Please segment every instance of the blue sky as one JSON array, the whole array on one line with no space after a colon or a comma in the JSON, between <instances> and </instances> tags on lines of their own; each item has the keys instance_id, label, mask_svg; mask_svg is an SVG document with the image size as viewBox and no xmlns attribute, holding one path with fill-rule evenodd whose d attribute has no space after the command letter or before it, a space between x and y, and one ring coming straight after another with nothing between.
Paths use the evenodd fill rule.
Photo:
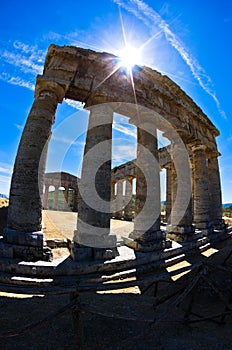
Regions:
<instances>
[{"instance_id":1,"label":"blue sky","mask_svg":"<svg viewBox=\"0 0 232 350\"><path fill-rule=\"evenodd\" d=\"M33 91L36 75L42 72L44 60L48 46L52 43L60 45L72 45L115 53L124 45L120 13L124 25L127 41L137 48L143 46L142 63L166 74L180 86L203 110L220 131L221 135L217 139L219 151L221 152L220 162L223 196L223 202L232 202L232 133L231 120L232 100L231 96L232 58L231 38L232 32L232 2L228 0L220 1L184 1L176 0L168 1L110 0L88 1L71 0L61 1L41 1L37 3L23 0L19 1L13 0L1 3L0 39L0 102L1 124L0 153L0 193L8 193L11 173L21 133L33 100ZM47 171L63 170L79 175L88 115L85 111L80 110L81 105L67 100L59 106L53 131L53 138L50 146L47 167ZM127 119L117 115L114 127L113 163L117 164L135 157L136 130L127 123Z\"/></svg>"}]
</instances>

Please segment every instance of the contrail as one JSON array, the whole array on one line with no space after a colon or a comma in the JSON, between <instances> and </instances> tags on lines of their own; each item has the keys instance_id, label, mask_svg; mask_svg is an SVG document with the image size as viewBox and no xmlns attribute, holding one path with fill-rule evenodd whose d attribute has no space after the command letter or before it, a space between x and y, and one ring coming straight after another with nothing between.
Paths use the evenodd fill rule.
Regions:
<instances>
[{"instance_id":1,"label":"contrail","mask_svg":"<svg viewBox=\"0 0 232 350\"><path fill-rule=\"evenodd\" d=\"M163 19L156 11L141 0L130 0L126 1L122 0L114 0L114 2L126 10L131 13L144 23L149 29L153 29L158 27L160 31L164 34L166 39L176 51L177 51L189 68L191 72L194 77L198 82L201 87L208 95L212 97L216 105L219 112L224 119L228 119L225 113L221 108L220 103L213 88L213 85L211 79L207 74L204 69L192 55L181 40L177 36L176 34L172 32L168 25ZM151 41L150 37L147 42L142 45L145 46Z\"/></svg>"}]
</instances>

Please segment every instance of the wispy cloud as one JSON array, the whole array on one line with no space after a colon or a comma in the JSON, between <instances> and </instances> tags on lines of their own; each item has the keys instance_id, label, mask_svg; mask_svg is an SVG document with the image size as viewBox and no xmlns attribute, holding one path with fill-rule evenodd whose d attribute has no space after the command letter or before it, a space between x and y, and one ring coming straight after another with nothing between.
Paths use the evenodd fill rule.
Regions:
<instances>
[{"instance_id":1,"label":"wispy cloud","mask_svg":"<svg viewBox=\"0 0 232 350\"><path fill-rule=\"evenodd\" d=\"M112 158L113 166L115 166L136 158L136 151L137 149L136 144L124 144L120 145L116 144L113 143L113 147Z\"/></svg>"},{"instance_id":2,"label":"wispy cloud","mask_svg":"<svg viewBox=\"0 0 232 350\"><path fill-rule=\"evenodd\" d=\"M16 123L14 123L14 125L18 130L22 131L24 127L23 125L20 125Z\"/></svg>"},{"instance_id":3,"label":"wispy cloud","mask_svg":"<svg viewBox=\"0 0 232 350\"><path fill-rule=\"evenodd\" d=\"M45 56L45 52L37 47L39 46L31 46L26 44L19 41L14 41L12 46L5 48L0 50L1 60L8 64L18 68L24 73L38 74L42 73L43 67L43 63Z\"/></svg>"},{"instance_id":4,"label":"wispy cloud","mask_svg":"<svg viewBox=\"0 0 232 350\"><path fill-rule=\"evenodd\" d=\"M12 76L9 74L4 72L0 74L0 80L4 81L10 84L15 85L22 87L24 87L28 89L33 91L35 87L36 86L29 81L27 81L18 76Z\"/></svg>"},{"instance_id":5,"label":"wispy cloud","mask_svg":"<svg viewBox=\"0 0 232 350\"><path fill-rule=\"evenodd\" d=\"M5 195L9 196L10 186L11 177L9 176L4 176L0 174L0 193Z\"/></svg>"},{"instance_id":6,"label":"wispy cloud","mask_svg":"<svg viewBox=\"0 0 232 350\"><path fill-rule=\"evenodd\" d=\"M76 101L68 99L65 99L64 102L70 106L78 110L82 110L83 108L83 103L81 102Z\"/></svg>"},{"instance_id":7,"label":"wispy cloud","mask_svg":"<svg viewBox=\"0 0 232 350\"><path fill-rule=\"evenodd\" d=\"M7 163L1 162L0 163L0 173L11 175L13 168L12 170L12 165Z\"/></svg>"},{"instance_id":8,"label":"wispy cloud","mask_svg":"<svg viewBox=\"0 0 232 350\"><path fill-rule=\"evenodd\" d=\"M76 141L70 138L68 138L60 136L52 136L52 140L54 141L68 145L71 147L71 146L82 147L84 146L85 142L81 141Z\"/></svg>"},{"instance_id":9,"label":"wispy cloud","mask_svg":"<svg viewBox=\"0 0 232 350\"><path fill-rule=\"evenodd\" d=\"M148 28L152 28L152 33L158 27L163 33L166 39L170 44L180 55L189 68L192 74L202 88L206 93L212 97L216 104L218 110L223 118L227 118L225 113L222 109L219 101L214 90L213 84L210 77L189 50L186 46L170 28L166 22L154 9L147 5L144 1L140 0L130 0L126 1L122 0L114 0L114 2L126 10L131 13L144 23Z\"/></svg>"},{"instance_id":10,"label":"wispy cloud","mask_svg":"<svg viewBox=\"0 0 232 350\"><path fill-rule=\"evenodd\" d=\"M5 61L7 63L11 65L13 65L20 68L21 71L25 73L40 74L42 73L43 67L42 65L37 64L34 62L33 61L31 57L28 58L23 55L20 53L15 53L7 51L3 51L1 55L1 59Z\"/></svg>"},{"instance_id":11,"label":"wispy cloud","mask_svg":"<svg viewBox=\"0 0 232 350\"><path fill-rule=\"evenodd\" d=\"M113 129L123 134L133 138L136 139L137 139L137 129L131 125L127 124L122 125L124 124L113 123Z\"/></svg>"},{"instance_id":12,"label":"wispy cloud","mask_svg":"<svg viewBox=\"0 0 232 350\"><path fill-rule=\"evenodd\" d=\"M75 31L76 32L72 32L65 34L58 33L54 32L50 32L47 34L46 34L45 38L49 40L52 40L58 43L61 42L63 43L64 41L69 45L80 46L89 49L100 51L102 50L102 47L100 47L93 43L89 37L87 39L86 34L86 33ZM83 37L86 37L86 39L84 42Z\"/></svg>"},{"instance_id":13,"label":"wispy cloud","mask_svg":"<svg viewBox=\"0 0 232 350\"><path fill-rule=\"evenodd\" d=\"M9 163L0 162L0 193L8 195L9 193L11 179L12 169L12 165L8 164Z\"/></svg>"},{"instance_id":14,"label":"wispy cloud","mask_svg":"<svg viewBox=\"0 0 232 350\"><path fill-rule=\"evenodd\" d=\"M43 67L43 63L45 56L46 52L38 48L38 46L31 46L20 41L14 41L13 44L3 42L0 51L0 68L2 72L0 75L0 79L10 84L15 85L26 88L30 90L34 90L35 86L34 84L36 75L42 73Z\"/></svg>"}]
</instances>

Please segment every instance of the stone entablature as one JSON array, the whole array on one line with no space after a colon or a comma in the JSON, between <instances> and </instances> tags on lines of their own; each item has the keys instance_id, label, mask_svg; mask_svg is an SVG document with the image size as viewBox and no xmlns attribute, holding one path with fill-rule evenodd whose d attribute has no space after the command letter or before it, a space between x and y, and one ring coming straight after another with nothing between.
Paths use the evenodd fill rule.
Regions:
<instances>
[{"instance_id":1,"label":"stone entablature","mask_svg":"<svg viewBox=\"0 0 232 350\"><path fill-rule=\"evenodd\" d=\"M136 178L136 159L132 160L120 165L113 168L111 174L111 180L114 181L130 179ZM171 163L170 149L170 145L166 147L160 148L158 151L159 160L159 164L161 169L165 167L169 164Z\"/></svg>"},{"instance_id":2,"label":"stone entablature","mask_svg":"<svg viewBox=\"0 0 232 350\"><path fill-rule=\"evenodd\" d=\"M55 81L65 88L65 98L76 100L83 102L88 106L99 103L112 102L119 102L134 103L134 94L129 79L126 81L121 79L121 74L119 70L112 74L117 62L117 57L111 54L95 52L91 50L68 46L61 47L54 45L50 45L46 59L44 68L43 77L39 76L37 80L37 85L43 84L42 79L53 82ZM219 132L209 119L187 94L175 83L171 79L148 67L139 67L133 70L133 76L136 96L138 104L150 108L166 118L176 129L180 129L186 133L191 139L198 139L211 150L217 150L215 139ZM104 79L110 75L109 79Z\"/></svg>"},{"instance_id":3,"label":"stone entablature","mask_svg":"<svg viewBox=\"0 0 232 350\"><path fill-rule=\"evenodd\" d=\"M78 189L78 185L79 179L78 177L72 174L65 172L48 172L50 173L46 173L44 177L44 185L64 187L64 188L68 186L71 189Z\"/></svg>"}]
</instances>

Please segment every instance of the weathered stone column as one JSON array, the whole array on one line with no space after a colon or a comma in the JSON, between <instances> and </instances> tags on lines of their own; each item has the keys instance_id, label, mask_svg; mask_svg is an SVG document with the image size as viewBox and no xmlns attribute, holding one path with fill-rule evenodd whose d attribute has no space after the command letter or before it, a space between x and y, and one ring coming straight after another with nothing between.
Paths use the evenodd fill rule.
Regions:
<instances>
[{"instance_id":1,"label":"weathered stone column","mask_svg":"<svg viewBox=\"0 0 232 350\"><path fill-rule=\"evenodd\" d=\"M117 204L120 208L120 210L116 212L115 218L120 220L121 219L123 218L123 180L119 180L118 182L117 180L117 196L116 194L117 202L119 204Z\"/></svg>"},{"instance_id":2,"label":"weathered stone column","mask_svg":"<svg viewBox=\"0 0 232 350\"><path fill-rule=\"evenodd\" d=\"M115 208L114 201L116 197L115 194L115 187L116 181L112 181L111 186L111 217L114 218L115 216Z\"/></svg>"},{"instance_id":3,"label":"weathered stone column","mask_svg":"<svg viewBox=\"0 0 232 350\"><path fill-rule=\"evenodd\" d=\"M210 219L210 200L209 191L208 174L208 170L206 162L206 146L197 143L192 146L193 158L193 172L194 204L194 221L196 228L200 230L205 234L209 233L211 224Z\"/></svg>"},{"instance_id":4,"label":"weathered stone column","mask_svg":"<svg viewBox=\"0 0 232 350\"><path fill-rule=\"evenodd\" d=\"M29 114L20 142L14 168L11 185L7 227L4 234L4 238L6 242L23 246L40 248L42 250L35 253L35 250L30 252L24 248L23 252L15 251L15 255L21 255L26 257L30 254L42 258L46 258L43 254L43 233L41 232L42 224L42 199L44 175L47 147L56 110L58 103L63 101L65 93L65 88L56 82L47 81L38 76L37 80L35 94L35 99Z\"/></svg>"},{"instance_id":5,"label":"weathered stone column","mask_svg":"<svg viewBox=\"0 0 232 350\"><path fill-rule=\"evenodd\" d=\"M66 210L69 208L68 200L69 198L69 187L65 187L64 194L64 198L63 209Z\"/></svg>"},{"instance_id":6,"label":"weathered stone column","mask_svg":"<svg viewBox=\"0 0 232 350\"><path fill-rule=\"evenodd\" d=\"M191 238L194 232L194 228L192 224L192 194L191 173L191 169L189 157L187 147L181 139L176 132L176 135L172 135L172 144L171 148L172 152L172 159L173 163L172 172L172 203L171 218L170 223L167 227L168 237L176 241L180 242L185 241Z\"/></svg>"},{"instance_id":7,"label":"weathered stone column","mask_svg":"<svg viewBox=\"0 0 232 350\"><path fill-rule=\"evenodd\" d=\"M111 164L112 142L112 133L113 111L108 105L102 104L90 107L89 124L86 139L86 143L82 168L82 173L79 185L79 193L78 212L77 229L74 233L74 241L76 245L72 251L73 258L77 260L106 259L113 258L117 252L116 247L116 235L110 235L111 202L110 204L111 194Z\"/></svg>"},{"instance_id":8,"label":"weathered stone column","mask_svg":"<svg viewBox=\"0 0 232 350\"><path fill-rule=\"evenodd\" d=\"M220 152L212 152L209 154L208 161L209 180L210 200L210 213L211 219L213 226L214 229L223 229L225 226L224 220L222 218L222 205L221 190L220 175L218 161L218 156L220 156Z\"/></svg>"},{"instance_id":9,"label":"weathered stone column","mask_svg":"<svg viewBox=\"0 0 232 350\"><path fill-rule=\"evenodd\" d=\"M43 205L44 209L48 209L48 201L49 187L51 187L47 184L45 184L45 190L43 196Z\"/></svg>"},{"instance_id":10,"label":"weathered stone column","mask_svg":"<svg viewBox=\"0 0 232 350\"><path fill-rule=\"evenodd\" d=\"M75 189L74 187L73 194L73 211L76 212L78 211L78 189Z\"/></svg>"},{"instance_id":11,"label":"weathered stone column","mask_svg":"<svg viewBox=\"0 0 232 350\"><path fill-rule=\"evenodd\" d=\"M170 164L166 166L165 165L166 173L166 220L167 224L170 224L170 218L172 206L172 167L174 167Z\"/></svg>"},{"instance_id":12,"label":"weathered stone column","mask_svg":"<svg viewBox=\"0 0 232 350\"><path fill-rule=\"evenodd\" d=\"M125 207L124 212L124 219L128 221L131 221L133 218L132 207L133 203L132 196L132 178L127 178L126 181L125 199L125 202L128 203Z\"/></svg>"},{"instance_id":13,"label":"weathered stone column","mask_svg":"<svg viewBox=\"0 0 232 350\"><path fill-rule=\"evenodd\" d=\"M138 141L137 156L136 199L134 230L128 237L134 241L128 241L128 245L139 251L146 252L152 251L170 246L170 241L166 241L166 233L160 230L160 215L161 211L160 192L160 170L158 154L157 131L152 129L152 134L146 131L150 126L145 124L146 130L140 128L137 129L138 133Z\"/></svg>"},{"instance_id":14,"label":"weathered stone column","mask_svg":"<svg viewBox=\"0 0 232 350\"><path fill-rule=\"evenodd\" d=\"M59 192L59 186L55 186L54 195L53 204L53 208L54 210L58 210L58 206Z\"/></svg>"}]
</instances>

